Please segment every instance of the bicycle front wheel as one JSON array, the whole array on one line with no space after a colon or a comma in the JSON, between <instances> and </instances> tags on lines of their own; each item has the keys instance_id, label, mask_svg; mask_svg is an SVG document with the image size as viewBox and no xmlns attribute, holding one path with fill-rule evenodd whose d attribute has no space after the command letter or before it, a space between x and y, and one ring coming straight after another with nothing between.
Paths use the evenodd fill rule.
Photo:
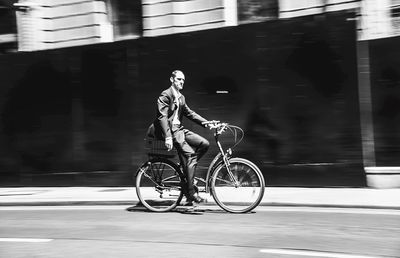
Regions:
<instances>
[{"instance_id":1,"label":"bicycle front wheel","mask_svg":"<svg viewBox=\"0 0 400 258\"><path fill-rule=\"evenodd\" d=\"M183 196L181 189L182 187L182 178L177 165L173 162L169 160L161 158L157 158L147 162L139 168L136 178L136 189L137 195L141 203L149 210L157 212L165 212L174 209L180 202Z\"/></svg>"},{"instance_id":2,"label":"bicycle front wheel","mask_svg":"<svg viewBox=\"0 0 400 258\"><path fill-rule=\"evenodd\" d=\"M245 159L239 158L233 158L229 160L230 166L230 174L224 163L216 168L211 178L211 192L214 199L221 208L232 213L246 213L256 208L263 198L265 186L265 182L262 174L258 167L253 163Z\"/></svg>"}]
</instances>

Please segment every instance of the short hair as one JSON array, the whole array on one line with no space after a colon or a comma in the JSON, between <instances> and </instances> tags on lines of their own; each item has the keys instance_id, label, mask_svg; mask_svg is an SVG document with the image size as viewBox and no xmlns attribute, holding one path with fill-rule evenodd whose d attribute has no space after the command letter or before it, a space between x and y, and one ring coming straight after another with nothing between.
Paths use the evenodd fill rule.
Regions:
<instances>
[{"instance_id":1,"label":"short hair","mask_svg":"<svg viewBox=\"0 0 400 258\"><path fill-rule=\"evenodd\" d=\"M174 78L175 78L177 73L179 73L179 72L183 74L184 73L180 70L175 70L171 73L171 77Z\"/></svg>"}]
</instances>

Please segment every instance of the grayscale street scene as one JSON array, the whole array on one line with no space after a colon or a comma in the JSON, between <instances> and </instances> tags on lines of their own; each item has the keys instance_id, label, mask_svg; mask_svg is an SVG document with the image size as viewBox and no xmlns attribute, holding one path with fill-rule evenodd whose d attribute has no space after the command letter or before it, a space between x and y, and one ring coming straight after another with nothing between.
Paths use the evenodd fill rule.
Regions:
<instances>
[{"instance_id":1,"label":"grayscale street scene","mask_svg":"<svg viewBox=\"0 0 400 258\"><path fill-rule=\"evenodd\" d=\"M0 0L0 257L10 258L151 257L254 257L283 258L314 257L349 258L400 258L400 0Z\"/></svg>"}]
</instances>

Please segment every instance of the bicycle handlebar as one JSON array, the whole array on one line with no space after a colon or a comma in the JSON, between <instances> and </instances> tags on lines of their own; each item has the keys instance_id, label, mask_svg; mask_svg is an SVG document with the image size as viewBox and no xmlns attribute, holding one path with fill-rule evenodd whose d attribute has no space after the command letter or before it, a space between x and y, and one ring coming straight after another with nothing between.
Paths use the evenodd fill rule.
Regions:
<instances>
[{"instance_id":1,"label":"bicycle handlebar","mask_svg":"<svg viewBox=\"0 0 400 258\"><path fill-rule=\"evenodd\" d=\"M204 125L209 125L210 129L215 129L215 136L217 141L219 135L220 135L227 129L229 129L234 136L235 138L235 144L231 147L233 148L239 144L242 140L244 136L244 132L243 129L237 126L231 125L227 123L223 123L217 120L212 120L201 123ZM241 132L240 139L237 139L237 131L239 131Z\"/></svg>"},{"instance_id":2,"label":"bicycle handlebar","mask_svg":"<svg viewBox=\"0 0 400 258\"><path fill-rule=\"evenodd\" d=\"M209 120L211 121L202 122L203 125L209 125L216 126L220 124L223 124L218 120Z\"/></svg>"},{"instance_id":3,"label":"bicycle handlebar","mask_svg":"<svg viewBox=\"0 0 400 258\"><path fill-rule=\"evenodd\" d=\"M210 128L211 129L216 129L216 132L218 135L225 131L225 130L228 125L228 123L221 123L220 121L216 120L211 120L209 121L201 123L204 125L208 125Z\"/></svg>"}]
</instances>

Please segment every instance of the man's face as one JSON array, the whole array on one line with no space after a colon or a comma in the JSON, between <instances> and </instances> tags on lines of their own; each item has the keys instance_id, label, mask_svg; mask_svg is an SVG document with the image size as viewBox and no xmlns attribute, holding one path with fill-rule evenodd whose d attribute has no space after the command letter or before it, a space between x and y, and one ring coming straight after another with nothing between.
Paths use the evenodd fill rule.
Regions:
<instances>
[{"instance_id":1,"label":"man's face","mask_svg":"<svg viewBox=\"0 0 400 258\"><path fill-rule=\"evenodd\" d=\"M174 88L179 91L183 89L183 86L185 81L185 77L183 73L179 72L177 73L176 73L175 77L171 77L170 79Z\"/></svg>"}]
</instances>

